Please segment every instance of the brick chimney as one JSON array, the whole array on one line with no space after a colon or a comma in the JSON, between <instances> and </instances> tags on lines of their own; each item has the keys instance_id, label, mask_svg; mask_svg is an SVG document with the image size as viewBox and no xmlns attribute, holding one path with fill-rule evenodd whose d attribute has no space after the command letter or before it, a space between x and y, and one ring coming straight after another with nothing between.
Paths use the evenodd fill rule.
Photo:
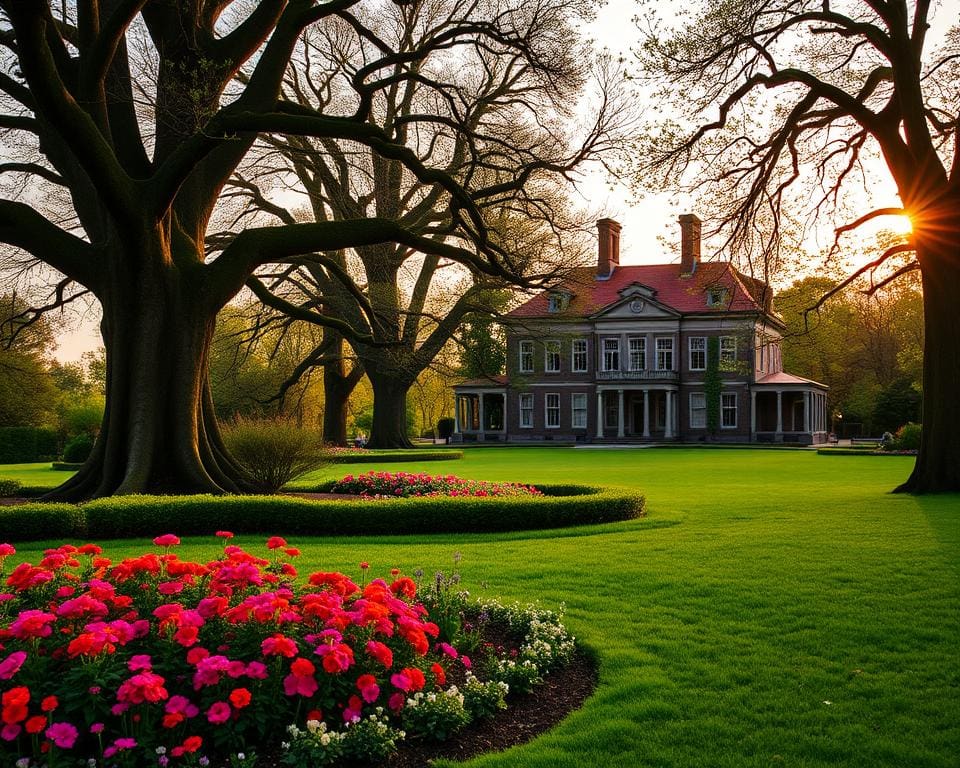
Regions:
<instances>
[{"instance_id":1,"label":"brick chimney","mask_svg":"<svg viewBox=\"0 0 960 768\"><path fill-rule=\"evenodd\" d=\"M681 276L691 276L695 271L700 261L701 253L701 221L694 213L680 215L678 219L681 230Z\"/></svg>"},{"instance_id":2,"label":"brick chimney","mask_svg":"<svg viewBox=\"0 0 960 768\"><path fill-rule=\"evenodd\" d=\"M621 226L617 221L609 218L597 220L597 225L599 240L597 274L597 279L608 279L619 264L619 246Z\"/></svg>"}]
</instances>

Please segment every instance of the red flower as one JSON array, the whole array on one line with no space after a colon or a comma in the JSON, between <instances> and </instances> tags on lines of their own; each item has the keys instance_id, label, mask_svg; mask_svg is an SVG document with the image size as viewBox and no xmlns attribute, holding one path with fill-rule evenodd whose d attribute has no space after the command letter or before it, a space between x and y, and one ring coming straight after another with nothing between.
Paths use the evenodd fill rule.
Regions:
<instances>
[{"instance_id":1,"label":"red flower","mask_svg":"<svg viewBox=\"0 0 960 768\"><path fill-rule=\"evenodd\" d=\"M283 656L289 658L296 656L298 648L295 642L281 634L277 633L270 637L263 640L261 644L262 653L266 656L277 655Z\"/></svg>"},{"instance_id":2,"label":"red flower","mask_svg":"<svg viewBox=\"0 0 960 768\"><path fill-rule=\"evenodd\" d=\"M50 712L54 710L58 707L59 703L57 697L53 695L51 695L44 698L41 703L41 710L46 713Z\"/></svg>"},{"instance_id":3,"label":"red flower","mask_svg":"<svg viewBox=\"0 0 960 768\"><path fill-rule=\"evenodd\" d=\"M445 671L439 663L433 663L431 666L431 670L435 678L437 686L441 686L445 685L446 681Z\"/></svg>"},{"instance_id":4,"label":"red flower","mask_svg":"<svg viewBox=\"0 0 960 768\"><path fill-rule=\"evenodd\" d=\"M287 546L287 542L281 537L277 536L273 536L268 539L266 545L268 549L272 550L279 549L283 548Z\"/></svg>"},{"instance_id":5,"label":"red flower","mask_svg":"<svg viewBox=\"0 0 960 768\"><path fill-rule=\"evenodd\" d=\"M249 690L245 688L236 688L231 691L229 698L230 702L235 709L241 709L249 705L252 699L252 696Z\"/></svg>"},{"instance_id":6,"label":"red flower","mask_svg":"<svg viewBox=\"0 0 960 768\"><path fill-rule=\"evenodd\" d=\"M216 532L215 535L217 537L223 538L228 540L234 538L234 534L229 531L222 530Z\"/></svg>"},{"instance_id":7,"label":"red flower","mask_svg":"<svg viewBox=\"0 0 960 768\"><path fill-rule=\"evenodd\" d=\"M47 719L45 716L37 715L28 719L24 725L26 731L31 734L37 734L44 730L47 726Z\"/></svg>"},{"instance_id":8,"label":"red flower","mask_svg":"<svg viewBox=\"0 0 960 768\"><path fill-rule=\"evenodd\" d=\"M391 649L381 642L371 640L367 642L366 649L368 654L379 662L384 668L389 669L393 663L393 655Z\"/></svg>"},{"instance_id":9,"label":"red flower","mask_svg":"<svg viewBox=\"0 0 960 768\"><path fill-rule=\"evenodd\" d=\"M10 725L18 723L24 720L27 716L28 712L27 708L30 698L30 690L25 686L18 686L7 691L2 694L2 719L3 723Z\"/></svg>"},{"instance_id":10,"label":"red flower","mask_svg":"<svg viewBox=\"0 0 960 768\"><path fill-rule=\"evenodd\" d=\"M361 676L357 679L356 686L365 702L372 703L379 697L380 689L376 682L376 678L372 675L366 674Z\"/></svg>"},{"instance_id":11,"label":"red flower","mask_svg":"<svg viewBox=\"0 0 960 768\"><path fill-rule=\"evenodd\" d=\"M158 546L167 547L178 545L182 542L178 537L172 534L165 534L154 538L153 543Z\"/></svg>"}]
</instances>

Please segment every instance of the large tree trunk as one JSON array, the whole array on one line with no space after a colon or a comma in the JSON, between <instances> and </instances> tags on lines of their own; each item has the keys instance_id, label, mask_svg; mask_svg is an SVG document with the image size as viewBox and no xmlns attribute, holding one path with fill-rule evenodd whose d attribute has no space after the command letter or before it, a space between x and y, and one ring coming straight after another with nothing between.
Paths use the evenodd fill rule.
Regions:
<instances>
[{"instance_id":1,"label":"large tree trunk","mask_svg":"<svg viewBox=\"0 0 960 768\"><path fill-rule=\"evenodd\" d=\"M202 281L190 279L169 262L157 268L158 258L136 259L135 274L121 265L112 289L101 298L104 314L101 327L107 356L107 398L103 424L91 456L74 478L44 497L51 500L75 500L131 493L220 493L250 490L242 470L228 455L220 437L207 384L207 365L216 312L204 299Z\"/></svg>"},{"instance_id":2,"label":"large tree trunk","mask_svg":"<svg viewBox=\"0 0 960 768\"><path fill-rule=\"evenodd\" d=\"M326 362L323 369L324 395L323 436L324 443L344 447L347 443L347 429L348 399L362 375L355 368L348 374L343 356L344 343L340 334L327 328L324 332L325 339L331 338L333 346L330 353L336 355L336 359Z\"/></svg>"},{"instance_id":3,"label":"large tree trunk","mask_svg":"<svg viewBox=\"0 0 960 768\"><path fill-rule=\"evenodd\" d=\"M957 335L957 302L960 295L960 200L955 199L946 215L938 218L934 230L917 239L918 260L921 266L924 310L924 333L922 429L921 446L915 466L909 480L894 490L918 494L960 491L960 355L960 342Z\"/></svg>"},{"instance_id":4,"label":"large tree trunk","mask_svg":"<svg viewBox=\"0 0 960 768\"><path fill-rule=\"evenodd\" d=\"M384 373L372 371L368 368L367 373L372 385L374 397L373 422L370 439L366 445L370 448L411 448L413 445L407 434L406 415L406 397L411 384L407 379Z\"/></svg>"}]
</instances>

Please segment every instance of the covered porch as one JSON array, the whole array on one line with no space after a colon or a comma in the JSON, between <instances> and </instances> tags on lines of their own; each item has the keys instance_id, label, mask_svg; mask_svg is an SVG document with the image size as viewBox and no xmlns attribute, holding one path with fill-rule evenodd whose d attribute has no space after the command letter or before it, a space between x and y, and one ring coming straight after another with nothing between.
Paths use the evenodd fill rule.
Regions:
<instances>
[{"instance_id":1,"label":"covered porch","mask_svg":"<svg viewBox=\"0 0 960 768\"><path fill-rule=\"evenodd\" d=\"M454 387L455 405L454 413L455 419L453 442L505 442L507 433L507 386L501 383L483 380L463 383Z\"/></svg>"},{"instance_id":2,"label":"covered porch","mask_svg":"<svg viewBox=\"0 0 960 768\"><path fill-rule=\"evenodd\" d=\"M751 388L751 441L762 443L791 443L805 445L816 445L828 442L827 386L817 382L781 372L760 379Z\"/></svg>"},{"instance_id":3,"label":"covered porch","mask_svg":"<svg viewBox=\"0 0 960 768\"><path fill-rule=\"evenodd\" d=\"M628 387L605 385L598 385L596 393L596 440L654 441L673 440L677 437L679 424L677 387L671 383Z\"/></svg>"}]
</instances>

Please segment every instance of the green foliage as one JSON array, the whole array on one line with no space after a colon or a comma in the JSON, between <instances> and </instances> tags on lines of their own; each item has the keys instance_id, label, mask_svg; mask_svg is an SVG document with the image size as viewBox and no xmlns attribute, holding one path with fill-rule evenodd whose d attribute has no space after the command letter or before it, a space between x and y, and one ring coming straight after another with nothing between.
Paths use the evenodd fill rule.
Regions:
<instances>
[{"instance_id":1,"label":"green foliage","mask_svg":"<svg viewBox=\"0 0 960 768\"><path fill-rule=\"evenodd\" d=\"M897 429L895 440L891 448L894 450L919 450L921 441L922 427L920 423L908 423Z\"/></svg>"},{"instance_id":2,"label":"green foliage","mask_svg":"<svg viewBox=\"0 0 960 768\"><path fill-rule=\"evenodd\" d=\"M7 497L16 496L21 490L22 486L19 481L12 479L0 479L0 497Z\"/></svg>"},{"instance_id":3,"label":"green foliage","mask_svg":"<svg viewBox=\"0 0 960 768\"><path fill-rule=\"evenodd\" d=\"M238 417L224 431L224 440L233 457L239 462L263 491L276 492L292 479L322 466L326 461L321 438L317 432L301 428L294 423L281 417L270 419L257 419Z\"/></svg>"},{"instance_id":4,"label":"green foliage","mask_svg":"<svg viewBox=\"0 0 960 768\"><path fill-rule=\"evenodd\" d=\"M884 432L896 432L902 425L918 420L920 413L921 396L908 377L901 377L880 391L876 398L872 415L872 433L877 434Z\"/></svg>"},{"instance_id":5,"label":"green foliage","mask_svg":"<svg viewBox=\"0 0 960 768\"><path fill-rule=\"evenodd\" d=\"M485 378L504 373L506 369L506 341L501 327L490 314L474 313L462 324L460 334L460 367L459 374L465 379ZM500 309L505 305L505 301L499 300Z\"/></svg>"},{"instance_id":6,"label":"green foliage","mask_svg":"<svg viewBox=\"0 0 960 768\"><path fill-rule=\"evenodd\" d=\"M301 729L294 725L287 727L290 737L282 760L284 764L297 767L306 766L316 766L317 768L340 765L344 757L343 732L329 731L326 723L312 720L307 722L307 729Z\"/></svg>"},{"instance_id":7,"label":"green foliage","mask_svg":"<svg viewBox=\"0 0 960 768\"><path fill-rule=\"evenodd\" d=\"M484 682L468 672L462 692L464 697L464 706L474 721L489 719L507 707L506 696L510 688L505 682L492 680Z\"/></svg>"},{"instance_id":8,"label":"green foliage","mask_svg":"<svg viewBox=\"0 0 960 768\"><path fill-rule=\"evenodd\" d=\"M57 435L54 429L22 426L23 427L0 427L0 463L26 463L40 461L49 461L57 455Z\"/></svg>"},{"instance_id":9,"label":"green foliage","mask_svg":"<svg viewBox=\"0 0 960 768\"><path fill-rule=\"evenodd\" d=\"M353 723L347 727L343 741L344 755L347 760L363 764L377 763L385 760L396 751L398 742L404 737L403 732L391 727L385 719L376 714L372 714Z\"/></svg>"},{"instance_id":10,"label":"green foliage","mask_svg":"<svg viewBox=\"0 0 960 768\"><path fill-rule=\"evenodd\" d=\"M716 435L720 430L720 412L721 390L722 384L719 369L719 337L715 336L707 337L706 366L704 377L704 386L706 406L706 419L708 435Z\"/></svg>"},{"instance_id":11,"label":"green foliage","mask_svg":"<svg viewBox=\"0 0 960 768\"><path fill-rule=\"evenodd\" d=\"M94 436L99 430L102 424L105 402L102 395L94 394L80 398L67 400L62 403L59 409L60 426L62 433L68 436L74 436L83 433Z\"/></svg>"},{"instance_id":12,"label":"green foliage","mask_svg":"<svg viewBox=\"0 0 960 768\"><path fill-rule=\"evenodd\" d=\"M0 541L28 541L70 538L86 539L87 535L87 516L83 508L67 504L38 504L35 503L0 507Z\"/></svg>"},{"instance_id":13,"label":"green foliage","mask_svg":"<svg viewBox=\"0 0 960 768\"><path fill-rule=\"evenodd\" d=\"M74 437L65 445L62 458L66 463L82 463L88 458L93 448L94 443L94 439L89 433L83 432Z\"/></svg>"},{"instance_id":14,"label":"green foliage","mask_svg":"<svg viewBox=\"0 0 960 768\"><path fill-rule=\"evenodd\" d=\"M419 691L407 699L402 714L402 723L405 730L411 737L421 737L433 742L444 742L468 724L471 716L465 707L463 695L455 686L443 691L426 693Z\"/></svg>"},{"instance_id":15,"label":"green foliage","mask_svg":"<svg viewBox=\"0 0 960 768\"><path fill-rule=\"evenodd\" d=\"M77 527L92 538L105 539L156 535L173 529L182 535L212 534L225 529L240 533L285 533L323 536L413 534L435 532L503 531L561 527L633 519L644 514L644 497L633 491L582 487L580 496L551 497L549 485L542 488L544 497L488 498L418 498L372 501L332 500L316 501L284 496L120 496L95 500L78 507L56 504L56 509L70 509L75 521L65 531L55 515L47 514L55 505L26 504L15 507L18 523L0 527L0 539L19 541L62 537ZM23 521L38 514L37 521L23 528ZM11 514L5 507L2 514Z\"/></svg>"}]
</instances>

